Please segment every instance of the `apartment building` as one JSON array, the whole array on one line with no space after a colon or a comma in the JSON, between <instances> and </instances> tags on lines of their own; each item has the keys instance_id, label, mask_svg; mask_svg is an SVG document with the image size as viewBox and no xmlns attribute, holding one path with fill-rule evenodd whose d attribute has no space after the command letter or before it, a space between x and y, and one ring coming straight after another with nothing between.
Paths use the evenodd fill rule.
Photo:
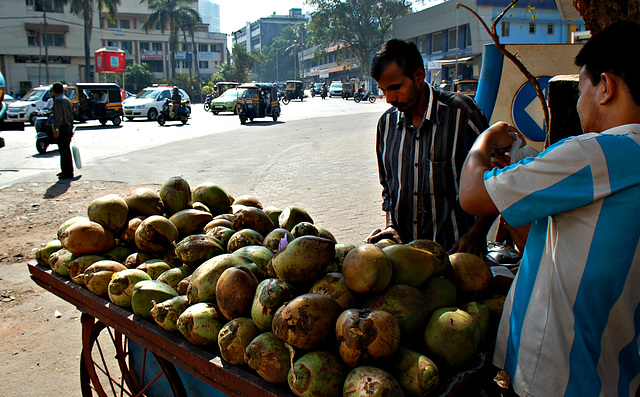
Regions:
<instances>
[{"instance_id":1,"label":"apartment building","mask_svg":"<svg viewBox=\"0 0 640 397\"><path fill-rule=\"evenodd\" d=\"M267 44L272 38L281 34L284 27L309 22L309 15L303 15L301 8L292 8L287 15L278 15L274 12L272 15L265 17L253 22L247 22L244 27L232 33L232 41L234 45L239 43L245 46L248 52L261 50L262 46Z\"/></svg>"},{"instance_id":2,"label":"apartment building","mask_svg":"<svg viewBox=\"0 0 640 397\"><path fill-rule=\"evenodd\" d=\"M0 69L6 77L8 92L23 92L32 87L57 81L76 82L85 80L84 33L84 18L70 13L68 6L55 6L54 0L22 0L18 1L0 1L0 18L3 22L3 44L0 48ZM117 47L125 51L126 64L147 63L156 79L165 79L170 76L169 43L169 31L162 32L158 27L147 32L142 31L142 26L149 14L148 3L137 0L121 0L115 23L110 22L104 13L95 13L90 45L92 81L98 81L105 77L94 73L95 67L94 51L106 47ZM219 65L227 61L228 57L226 34L209 32L207 25L197 26L194 39L197 48L192 49L191 38L187 35L186 43L180 32L178 48L174 55L176 60L176 71L209 77L218 70Z\"/></svg>"}]
</instances>

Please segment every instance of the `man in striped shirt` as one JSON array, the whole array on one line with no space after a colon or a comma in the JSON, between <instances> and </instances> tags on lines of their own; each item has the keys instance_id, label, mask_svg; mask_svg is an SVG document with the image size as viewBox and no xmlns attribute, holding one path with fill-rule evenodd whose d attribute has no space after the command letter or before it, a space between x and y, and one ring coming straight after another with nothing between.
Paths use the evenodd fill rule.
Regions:
<instances>
[{"instance_id":1,"label":"man in striped shirt","mask_svg":"<svg viewBox=\"0 0 640 397\"><path fill-rule=\"evenodd\" d=\"M581 67L577 108L584 134L559 141L538 155L503 168L491 168L491 154L503 152L515 139L508 133L516 130L505 123L496 123L476 140L462 171L460 196L463 208L471 213L482 215L501 213L509 225L516 226L532 223L519 271L506 300L496 343L494 364L509 374L515 392L521 396L636 396L640 380L639 336L640 332L640 226L637 215L640 210L640 77L637 68L640 63L640 53L629 50L628 44L640 41L640 23L627 21L615 23L592 37L576 56L576 64Z\"/></svg>"},{"instance_id":2,"label":"man in striped shirt","mask_svg":"<svg viewBox=\"0 0 640 397\"><path fill-rule=\"evenodd\" d=\"M387 222L385 230L376 229L367 237L367 242L375 242L386 237L401 243L408 243L415 239L429 239L437 242L450 252L461 251L482 255L486 250L486 234L495 217L479 220L463 211L459 204L458 197L459 176L465 158L477 136L488 127L484 114L470 97L462 94L437 90L425 82L426 73L421 55L414 43L394 39L385 42L372 61L371 74L386 97L386 101L393 106L379 120L377 130L377 153L380 181L383 188L383 209L386 213Z\"/></svg>"}]
</instances>

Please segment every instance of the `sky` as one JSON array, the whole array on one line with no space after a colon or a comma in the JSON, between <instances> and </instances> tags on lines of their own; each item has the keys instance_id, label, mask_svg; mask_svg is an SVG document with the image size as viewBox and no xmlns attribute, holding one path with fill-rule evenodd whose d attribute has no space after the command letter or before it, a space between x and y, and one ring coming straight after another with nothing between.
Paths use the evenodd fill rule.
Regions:
<instances>
[{"instance_id":1,"label":"sky","mask_svg":"<svg viewBox=\"0 0 640 397\"><path fill-rule=\"evenodd\" d=\"M249 22L254 22L263 17L267 17L275 12L278 15L288 15L290 8L301 8L303 14L314 11L312 7L305 4L305 0L277 0L273 1L267 0L210 0L220 6L220 22L221 32L229 34L242 28ZM425 0L421 1L414 1L414 10L418 10L423 9L427 6L439 3L445 0Z\"/></svg>"}]
</instances>

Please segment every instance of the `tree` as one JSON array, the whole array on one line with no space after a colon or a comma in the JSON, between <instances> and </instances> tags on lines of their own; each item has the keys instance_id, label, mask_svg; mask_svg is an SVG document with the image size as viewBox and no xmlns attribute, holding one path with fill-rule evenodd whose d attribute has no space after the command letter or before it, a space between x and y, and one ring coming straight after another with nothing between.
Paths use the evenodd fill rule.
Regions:
<instances>
[{"instance_id":1,"label":"tree","mask_svg":"<svg viewBox=\"0 0 640 397\"><path fill-rule=\"evenodd\" d=\"M149 0L149 5L148 7L151 12L141 27L147 33L157 25L163 35L168 28L169 32L169 52L171 72L170 73L171 78L175 78L175 53L177 49L178 39L178 28L182 25L183 21L191 19L201 21L198 11L192 8L193 2L190 0Z\"/></svg>"},{"instance_id":2,"label":"tree","mask_svg":"<svg viewBox=\"0 0 640 397\"><path fill-rule=\"evenodd\" d=\"M189 68L189 75L191 83L190 88L190 96L194 98L194 81L198 87L197 94L200 95L200 83L198 59L197 56L198 50L195 43L195 30L197 25L203 23L199 15L195 16L191 14L186 14L182 16L183 19L180 28L182 30L185 48L187 48L187 33L191 40L192 57L191 66L195 66L196 80L193 79L192 74L192 67Z\"/></svg>"},{"instance_id":3,"label":"tree","mask_svg":"<svg viewBox=\"0 0 640 397\"><path fill-rule=\"evenodd\" d=\"M125 75L124 76L126 87L132 92L136 93L146 87L150 86L153 82L153 76L149 69L148 65L144 63L140 64L135 64L126 67Z\"/></svg>"},{"instance_id":4,"label":"tree","mask_svg":"<svg viewBox=\"0 0 640 397\"><path fill-rule=\"evenodd\" d=\"M347 58L347 53L351 53L359 61L361 77L365 76L365 70L373 56L382 43L392 37L392 25L393 21L412 12L411 3L404 0L306 0L309 5L315 6L316 11L312 13L309 27L314 36L313 43L324 49L337 44L344 50L339 52L339 61Z\"/></svg>"},{"instance_id":5,"label":"tree","mask_svg":"<svg viewBox=\"0 0 640 397\"><path fill-rule=\"evenodd\" d=\"M252 69L256 65L263 64L266 58L257 51L247 52L246 47L240 43L236 43L233 47L233 51L232 56L236 74L236 81L240 83L247 82Z\"/></svg>"},{"instance_id":6,"label":"tree","mask_svg":"<svg viewBox=\"0 0 640 397\"><path fill-rule=\"evenodd\" d=\"M70 0L70 12L83 18L84 22L84 42L85 64L85 81L90 82L91 78L90 60L91 60L90 44L91 40L93 25L93 16L96 9L100 15L103 9L106 10L108 18L112 22L116 22L117 8L121 1L122 0Z\"/></svg>"},{"instance_id":7,"label":"tree","mask_svg":"<svg viewBox=\"0 0 640 397\"><path fill-rule=\"evenodd\" d=\"M259 80L264 81L280 81L299 78L299 73L297 68L300 62L296 63L295 57L297 53L307 47L307 43L311 40L310 34L303 25L296 25L294 26L286 26L279 35L275 37L262 47L262 55L266 58L263 64L256 66L255 70Z\"/></svg>"}]
</instances>

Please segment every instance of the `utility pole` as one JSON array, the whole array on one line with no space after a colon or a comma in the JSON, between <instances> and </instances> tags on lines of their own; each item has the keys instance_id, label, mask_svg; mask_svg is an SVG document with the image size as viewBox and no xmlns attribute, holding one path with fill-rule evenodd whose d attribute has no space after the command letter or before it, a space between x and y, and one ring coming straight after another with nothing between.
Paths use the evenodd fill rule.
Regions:
<instances>
[{"instance_id":1,"label":"utility pole","mask_svg":"<svg viewBox=\"0 0 640 397\"><path fill-rule=\"evenodd\" d=\"M45 48L45 57L46 77L46 81L48 85L50 83L49 64L48 50L47 33L47 21L46 17L47 7L49 3L45 1L43 1L43 12L44 26L43 33L43 41Z\"/></svg>"}]
</instances>

